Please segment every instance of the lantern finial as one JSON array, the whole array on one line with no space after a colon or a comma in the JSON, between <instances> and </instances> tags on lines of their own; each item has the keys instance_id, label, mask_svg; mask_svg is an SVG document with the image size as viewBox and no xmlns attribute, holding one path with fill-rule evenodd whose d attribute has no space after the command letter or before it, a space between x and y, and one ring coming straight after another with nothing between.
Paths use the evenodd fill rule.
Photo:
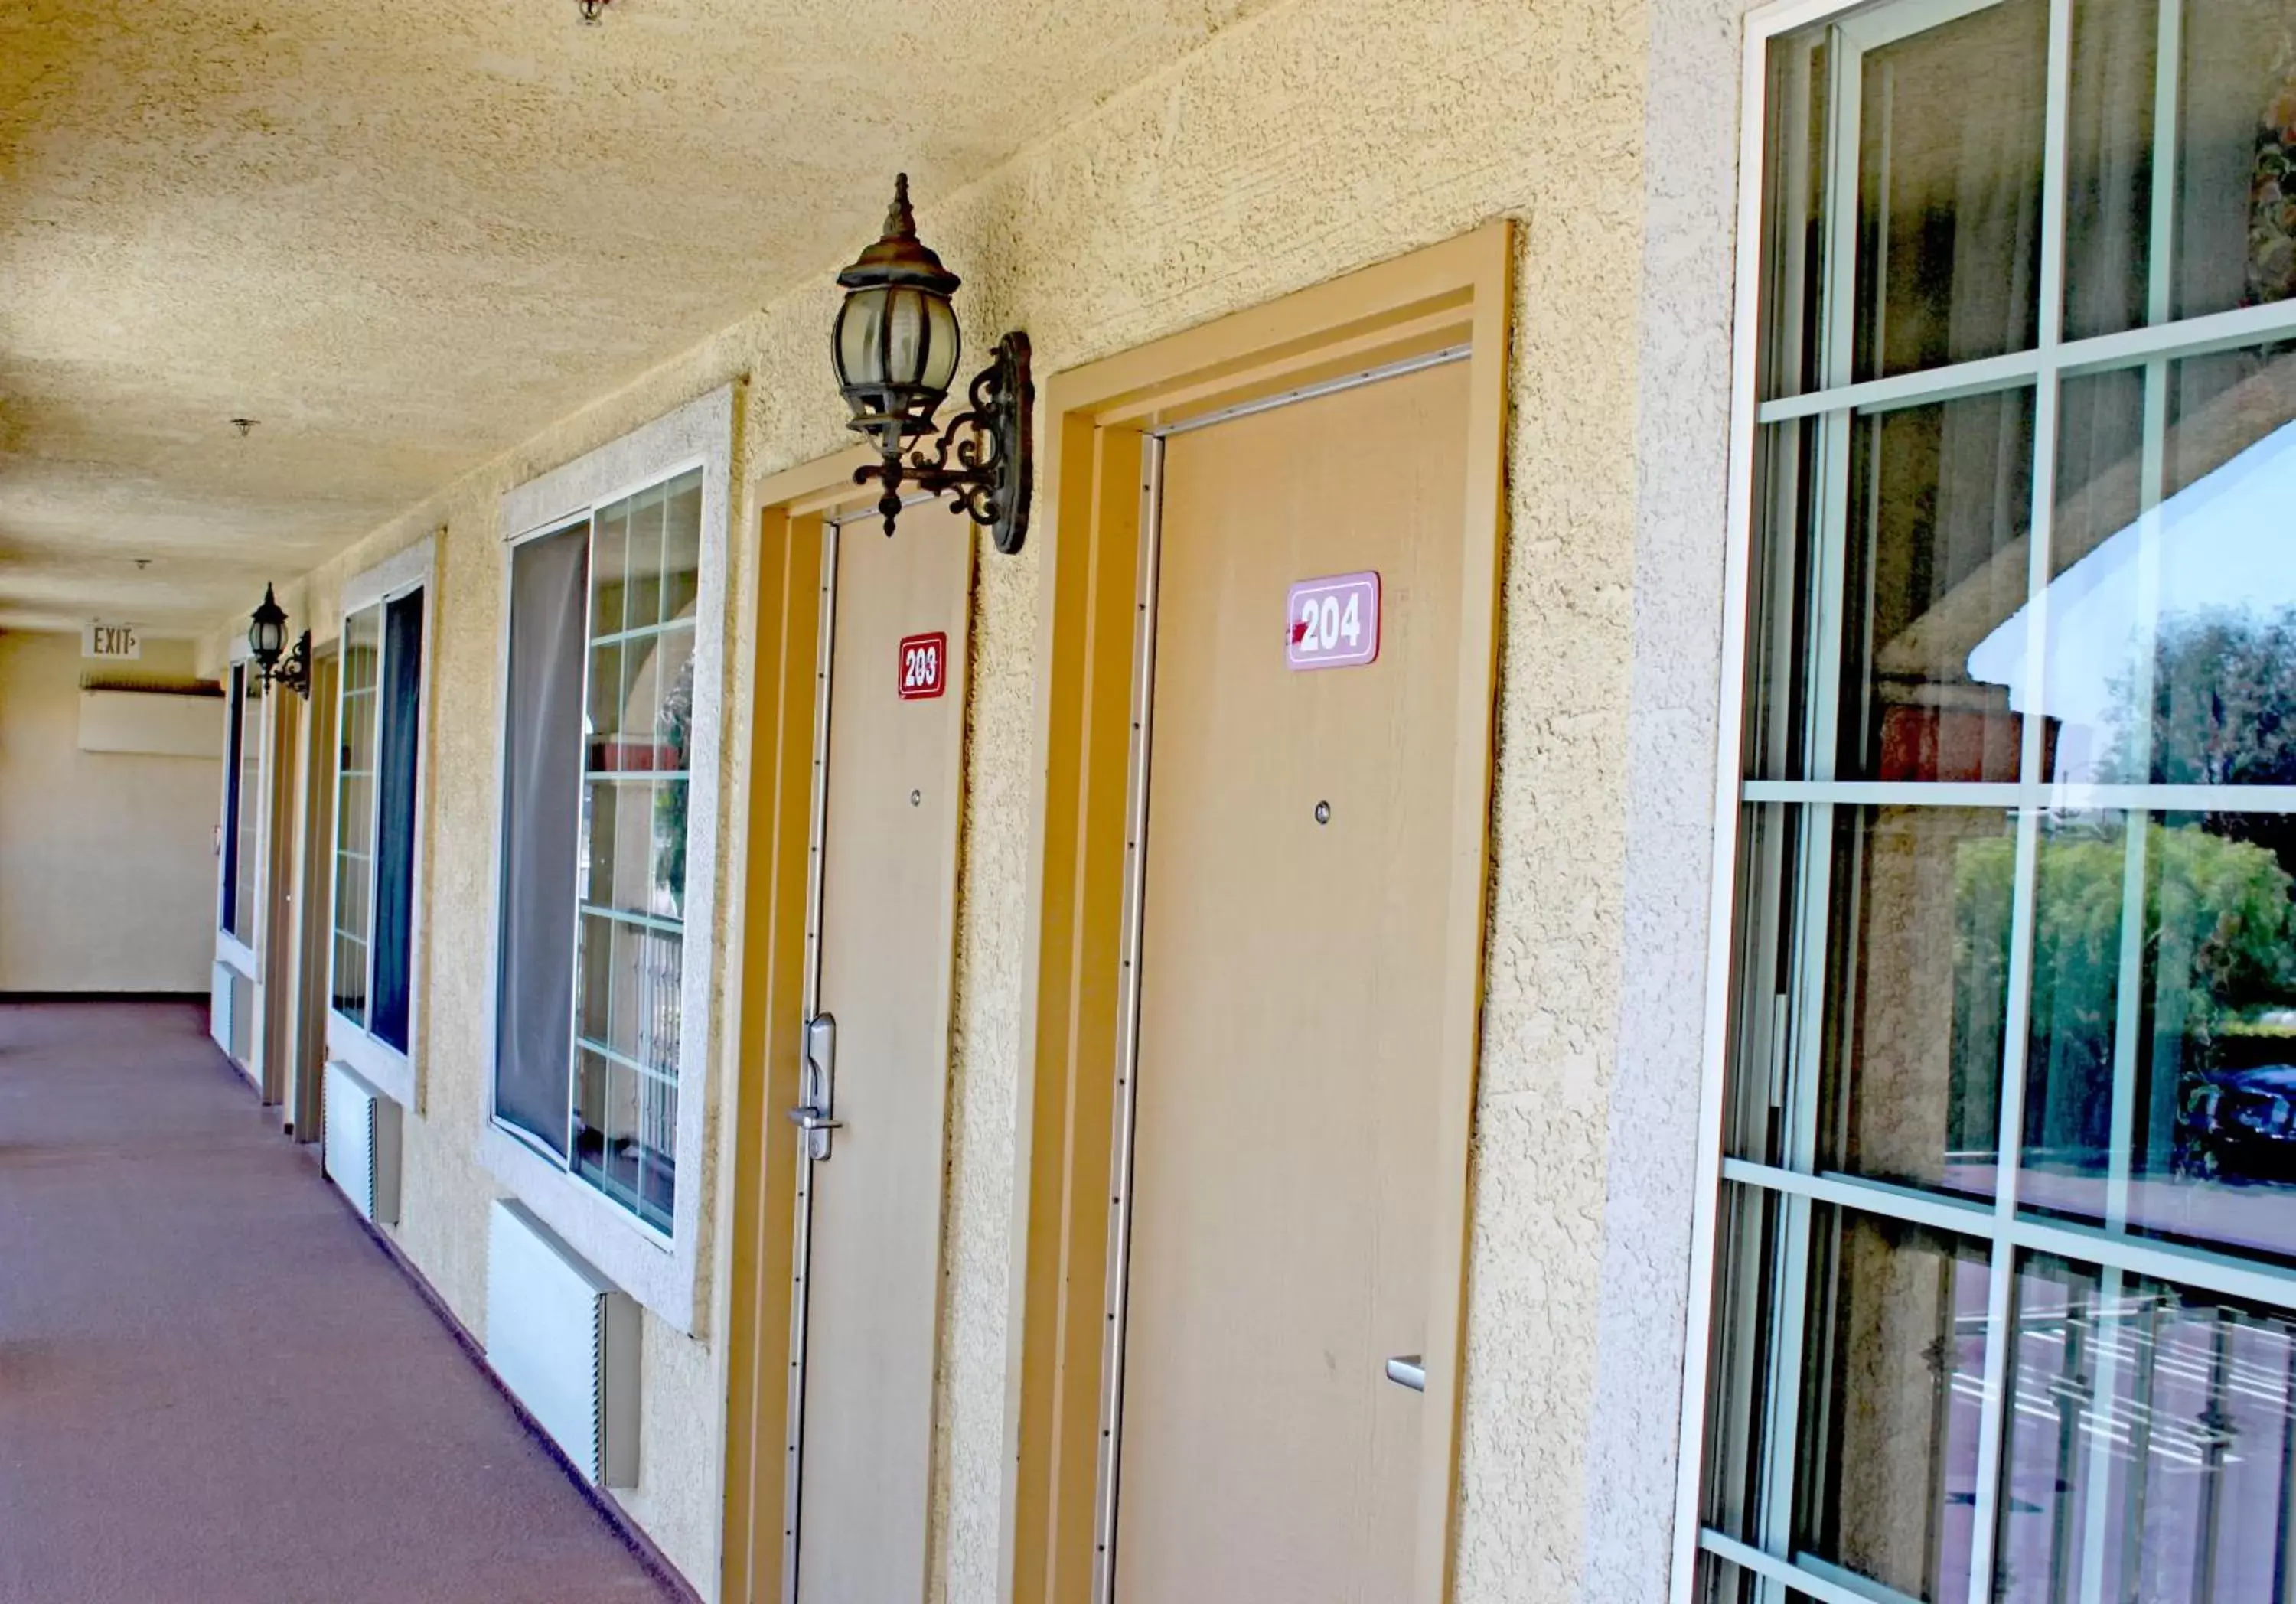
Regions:
<instances>
[{"instance_id":1,"label":"lantern finial","mask_svg":"<svg viewBox=\"0 0 2296 1604\"><path fill-rule=\"evenodd\" d=\"M893 198L887 211L882 237L865 249L838 277L838 283L849 290L882 285L908 285L925 289L945 297L955 291L962 281L947 269L935 252L918 240L905 173L898 176Z\"/></svg>"}]
</instances>

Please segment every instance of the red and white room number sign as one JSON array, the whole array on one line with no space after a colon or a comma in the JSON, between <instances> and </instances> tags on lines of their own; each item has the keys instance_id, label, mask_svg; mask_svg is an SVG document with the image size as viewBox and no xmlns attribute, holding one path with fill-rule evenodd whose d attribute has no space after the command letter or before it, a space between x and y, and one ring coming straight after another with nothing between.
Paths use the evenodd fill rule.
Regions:
<instances>
[{"instance_id":1,"label":"red and white room number sign","mask_svg":"<svg viewBox=\"0 0 2296 1604\"><path fill-rule=\"evenodd\" d=\"M906 636L899 642L898 690L901 700L922 700L939 697L945 694L947 637L944 631Z\"/></svg>"},{"instance_id":2,"label":"red and white room number sign","mask_svg":"<svg viewBox=\"0 0 2296 1604\"><path fill-rule=\"evenodd\" d=\"M1377 572L1366 571L1295 582L1290 588L1287 600L1286 665L1294 671L1364 666L1376 660L1380 645L1381 581Z\"/></svg>"}]
</instances>

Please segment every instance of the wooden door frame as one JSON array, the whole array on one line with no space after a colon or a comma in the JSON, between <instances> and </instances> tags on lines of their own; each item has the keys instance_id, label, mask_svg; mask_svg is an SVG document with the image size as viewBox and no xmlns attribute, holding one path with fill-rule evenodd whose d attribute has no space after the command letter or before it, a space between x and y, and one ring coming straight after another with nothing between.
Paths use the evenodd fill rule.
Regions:
<instances>
[{"instance_id":1,"label":"wooden door frame","mask_svg":"<svg viewBox=\"0 0 2296 1604\"><path fill-rule=\"evenodd\" d=\"M317 1142L323 1134L321 1101L326 1049L326 1021L331 1004L332 910L335 842L333 822L336 757L340 749L339 710L340 638L311 649L313 696L306 718L301 790L302 847L299 855L302 902L296 922L299 948L291 1068L287 1077L284 1117L287 1131L299 1142ZM329 681L322 696L321 677Z\"/></svg>"},{"instance_id":2,"label":"wooden door frame","mask_svg":"<svg viewBox=\"0 0 2296 1604\"><path fill-rule=\"evenodd\" d=\"M1466 235L1050 379L1045 393L1038 675L1011 1278L1000 1596L1017 1604L1066 1604L1088 1598L1094 1565L1109 1252L1135 642L1145 444L1149 430L1393 362L1467 345L1470 392L1453 839L1461 843L1446 894L1443 1015L1433 1036L1441 1107L1429 1326L1415 1604L1438 1604L1450 1593L1469 1201L1469 1157L1482 991L1501 548L1503 540L1513 228L1502 218Z\"/></svg>"},{"instance_id":3,"label":"wooden door frame","mask_svg":"<svg viewBox=\"0 0 2296 1604\"><path fill-rule=\"evenodd\" d=\"M742 760L742 893L734 962L739 984L731 1140L732 1197L720 1592L725 1604L781 1599L785 1543L791 1291L795 1217L794 1146L783 1114L800 1101L820 650L822 532L831 515L872 499L854 484L853 471L876 458L857 447L756 480L748 491L757 538L741 603L740 636L752 642L750 743Z\"/></svg>"}]
</instances>

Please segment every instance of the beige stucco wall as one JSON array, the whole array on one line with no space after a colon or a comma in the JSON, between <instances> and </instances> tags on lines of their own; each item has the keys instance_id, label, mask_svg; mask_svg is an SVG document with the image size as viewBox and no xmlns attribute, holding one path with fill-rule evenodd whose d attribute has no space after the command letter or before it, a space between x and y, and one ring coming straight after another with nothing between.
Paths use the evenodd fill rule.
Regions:
<instances>
[{"instance_id":1,"label":"beige stucco wall","mask_svg":"<svg viewBox=\"0 0 2296 1604\"><path fill-rule=\"evenodd\" d=\"M127 665L83 663L77 634L0 631L0 991L174 991L205 994L209 988L217 887L214 835L223 781L221 759L79 750L80 674L95 667L178 675L192 673L195 653L189 642L145 640L140 661Z\"/></svg>"},{"instance_id":2,"label":"beige stucco wall","mask_svg":"<svg viewBox=\"0 0 2296 1604\"><path fill-rule=\"evenodd\" d=\"M1477 1118L1457 1595L1462 1600L1657 1596L1663 1587L1686 1257L1717 667L1737 37L1732 0L1292 0L1242 24L957 196L923 196L922 231L969 283L959 302L977 348L1005 325L1029 330L1040 373L1051 373L1511 215L1521 228L1485 1056ZM827 274L409 510L312 577L298 610L326 620L343 578L440 526L431 715L422 1109L406 1125L402 1246L467 1324L482 1326L487 1180L473 1155L484 1109L503 572L496 507L503 492L734 377L750 381L736 477L746 479L847 444L824 352L835 293ZM983 552L975 608L936 1486L935 1596L977 1604L995 1597L1004 1462L1010 1247L1041 536L1017 560ZM623 1503L705 1593L716 1584L723 1276L696 1338L646 1322L643 1480ZM728 752L747 749L749 641L737 641L728 675ZM705 1190L725 1190L716 1136L733 1076L720 1062ZM750 566L736 538L734 593Z\"/></svg>"}]
</instances>

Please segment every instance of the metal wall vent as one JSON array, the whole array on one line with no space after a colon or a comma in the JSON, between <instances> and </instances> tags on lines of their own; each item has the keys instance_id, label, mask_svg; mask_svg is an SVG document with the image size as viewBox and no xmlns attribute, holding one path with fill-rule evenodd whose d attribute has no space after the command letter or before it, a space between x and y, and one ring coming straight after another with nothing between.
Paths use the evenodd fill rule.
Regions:
<instances>
[{"instance_id":1,"label":"metal wall vent","mask_svg":"<svg viewBox=\"0 0 2296 1604\"><path fill-rule=\"evenodd\" d=\"M402 1117L400 1107L342 1063L332 1060L326 1066L324 1109L324 1158L325 1172L366 1218L376 1224L396 1224L398 1219Z\"/></svg>"},{"instance_id":2,"label":"metal wall vent","mask_svg":"<svg viewBox=\"0 0 2296 1604\"><path fill-rule=\"evenodd\" d=\"M641 1317L634 1301L565 1243L521 1202L496 1200L490 1219L485 1348L489 1363L537 1421L594 1482L607 1487L632 1487L638 1479Z\"/></svg>"}]
</instances>

